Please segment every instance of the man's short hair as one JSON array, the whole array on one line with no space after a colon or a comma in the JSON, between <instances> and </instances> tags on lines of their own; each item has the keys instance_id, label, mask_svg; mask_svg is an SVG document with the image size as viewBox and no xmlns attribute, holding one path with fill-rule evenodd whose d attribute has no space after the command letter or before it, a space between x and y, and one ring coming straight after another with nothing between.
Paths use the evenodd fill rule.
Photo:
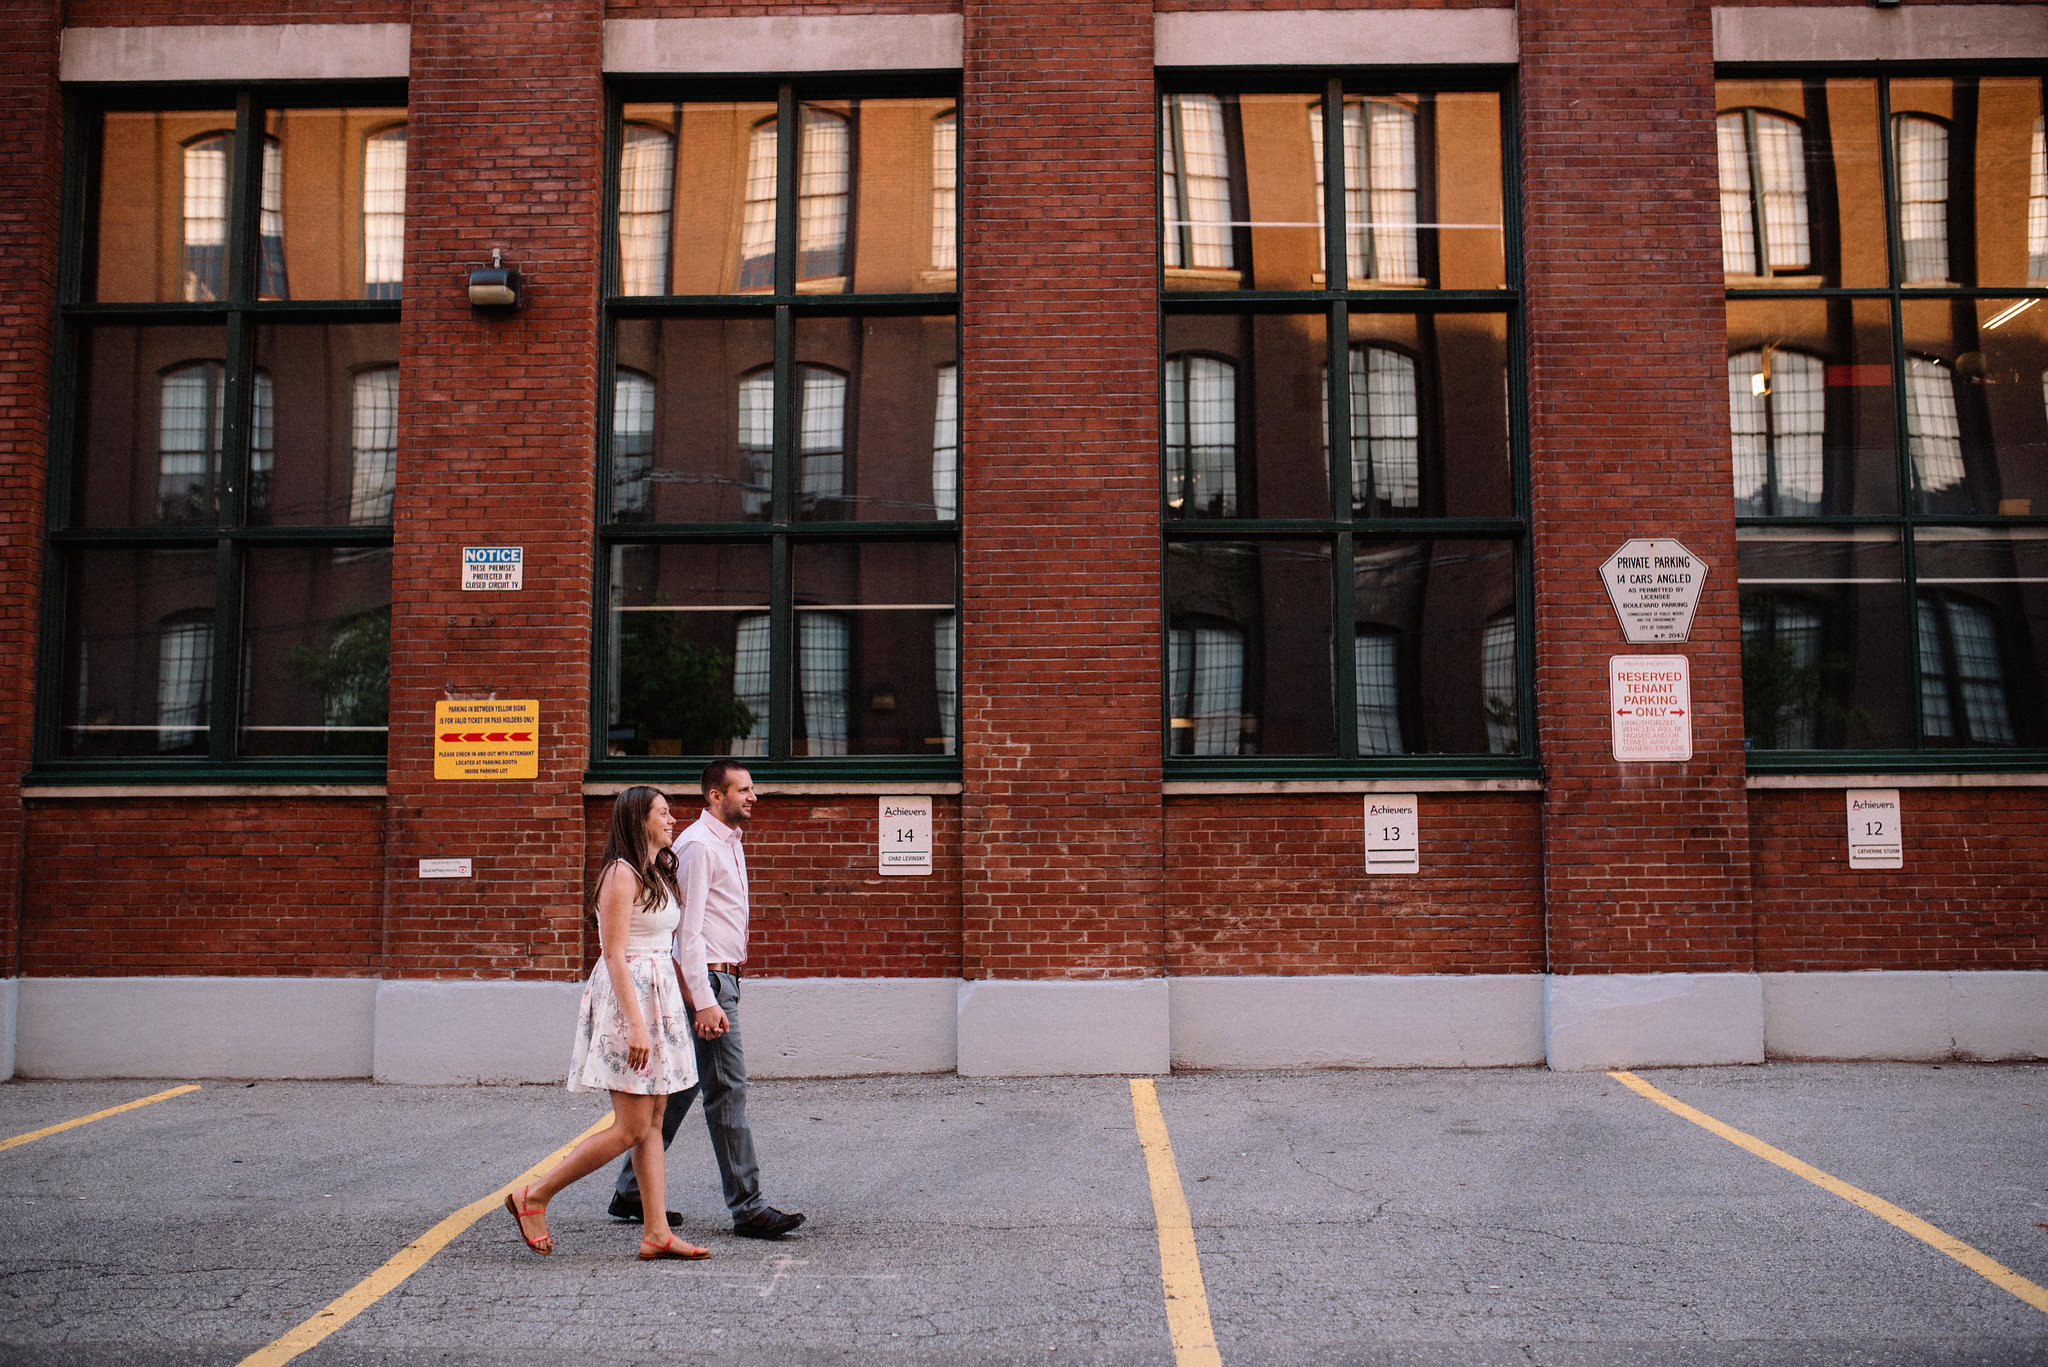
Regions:
<instances>
[{"instance_id":1,"label":"man's short hair","mask_svg":"<svg viewBox=\"0 0 2048 1367\"><path fill-rule=\"evenodd\" d=\"M704 768L700 780L701 793L707 797L715 790L724 788L731 780L731 775L748 772L745 765L733 759L721 758L713 761Z\"/></svg>"}]
</instances>

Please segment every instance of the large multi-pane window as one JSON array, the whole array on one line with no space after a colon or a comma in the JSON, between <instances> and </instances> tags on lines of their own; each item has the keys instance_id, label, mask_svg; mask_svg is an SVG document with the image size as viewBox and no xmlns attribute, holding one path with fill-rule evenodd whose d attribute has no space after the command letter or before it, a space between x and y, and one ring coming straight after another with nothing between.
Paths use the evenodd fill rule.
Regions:
<instances>
[{"instance_id":1,"label":"large multi-pane window","mask_svg":"<svg viewBox=\"0 0 2048 1367\"><path fill-rule=\"evenodd\" d=\"M602 461L600 595L606 608L595 695L602 768L670 774L669 757L752 756L768 767L845 774L851 765L956 765L959 427L956 97L949 88L908 86L872 93L781 83L736 98L688 99L660 87L628 92L616 109L605 340L610 416Z\"/></svg>"},{"instance_id":2,"label":"large multi-pane window","mask_svg":"<svg viewBox=\"0 0 2048 1367\"><path fill-rule=\"evenodd\" d=\"M1213 774L1223 758L1334 772L1464 767L1491 772L1531 763L1523 642L1527 537L1514 440L1518 309L1507 230L1504 98L1497 89L1400 90L1338 80L1238 90L1192 80L1160 96L1162 485L1165 538L1164 741L1170 764Z\"/></svg>"},{"instance_id":3,"label":"large multi-pane window","mask_svg":"<svg viewBox=\"0 0 2048 1367\"><path fill-rule=\"evenodd\" d=\"M196 763L245 761L241 773L343 771L381 762L388 714L391 515L399 463L397 331L403 204L403 111L397 90L346 107L244 93L229 104L115 104L83 110L72 137L86 150L67 189L66 279L78 282L61 306L50 518L54 572L46 615L56 673L42 692L37 759L78 774L107 761L125 776L186 772Z\"/></svg>"},{"instance_id":4,"label":"large multi-pane window","mask_svg":"<svg viewBox=\"0 0 2048 1367\"><path fill-rule=\"evenodd\" d=\"M2048 725L2048 266L2048 177L2038 76L1728 75L1718 84L1723 257L1728 291L1728 389L1738 553L1746 733L1753 765L1866 767L1880 750L1888 763L2039 763Z\"/></svg>"}]
</instances>

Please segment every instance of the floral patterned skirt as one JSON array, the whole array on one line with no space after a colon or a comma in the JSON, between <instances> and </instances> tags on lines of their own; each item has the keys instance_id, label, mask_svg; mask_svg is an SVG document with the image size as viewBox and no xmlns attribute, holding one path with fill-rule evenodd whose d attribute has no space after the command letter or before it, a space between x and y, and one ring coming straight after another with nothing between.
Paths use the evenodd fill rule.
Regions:
<instances>
[{"instance_id":1,"label":"floral patterned skirt","mask_svg":"<svg viewBox=\"0 0 2048 1367\"><path fill-rule=\"evenodd\" d=\"M629 955L626 963L652 1043L646 1067L636 1070L628 1064L629 1027L603 959L595 965L582 996L567 1086L569 1090L615 1091L646 1095L675 1094L697 1083L694 1040L684 997L670 955Z\"/></svg>"}]
</instances>

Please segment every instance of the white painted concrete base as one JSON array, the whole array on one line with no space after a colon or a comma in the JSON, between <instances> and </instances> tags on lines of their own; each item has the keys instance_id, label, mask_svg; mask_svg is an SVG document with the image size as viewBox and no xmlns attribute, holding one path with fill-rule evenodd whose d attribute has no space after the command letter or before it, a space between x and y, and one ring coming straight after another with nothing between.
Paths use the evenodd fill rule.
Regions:
<instances>
[{"instance_id":1,"label":"white painted concrete base","mask_svg":"<svg viewBox=\"0 0 2048 1367\"><path fill-rule=\"evenodd\" d=\"M561 1082L567 1075L577 1012L584 986L583 982L385 980L376 997L374 1077L379 1082L439 1084L492 1084Z\"/></svg>"},{"instance_id":2,"label":"white painted concrete base","mask_svg":"<svg viewBox=\"0 0 2048 1367\"><path fill-rule=\"evenodd\" d=\"M1417 975L1170 978L1172 1062L1176 1069L1348 1068L1528 1066L1544 1063L1543 978L1529 975L1424 976Z\"/></svg>"},{"instance_id":3,"label":"white painted concrete base","mask_svg":"<svg viewBox=\"0 0 2048 1367\"><path fill-rule=\"evenodd\" d=\"M1850 973L1769 973L1762 975L1768 1055L1786 1059L1875 1059L1997 1061L2048 1057L2048 972L1927 972L1893 971Z\"/></svg>"},{"instance_id":4,"label":"white painted concrete base","mask_svg":"<svg viewBox=\"0 0 2048 1367\"><path fill-rule=\"evenodd\" d=\"M180 977L111 977L74 979L21 979L18 983L16 1070L30 1078L126 1077L163 1078L359 1078L371 1075L371 1042L378 983L372 979Z\"/></svg>"},{"instance_id":5,"label":"white painted concrete base","mask_svg":"<svg viewBox=\"0 0 2048 1367\"><path fill-rule=\"evenodd\" d=\"M18 1005L18 979L0 980L0 1082L10 1079L15 1072Z\"/></svg>"},{"instance_id":6,"label":"white painted concrete base","mask_svg":"<svg viewBox=\"0 0 2048 1367\"><path fill-rule=\"evenodd\" d=\"M747 979L741 984L740 1023L749 1078L824 1077L950 1072L955 1069L957 1000L961 984L956 979Z\"/></svg>"},{"instance_id":7,"label":"white painted concrete base","mask_svg":"<svg viewBox=\"0 0 2048 1367\"><path fill-rule=\"evenodd\" d=\"M1169 1072L1171 1065L1169 987L1165 977L1133 980L1063 981L980 980L959 984L957 1003L958 1072L963 1076L1023 1076Z\"/></svg>"},{"instance_id":8,"label":"white painted concrete base","mask_svg":"<svg viewBox=\"0 0 2048 1367\"><path fill-rule=\"evenodd\" d=\"M1545 986L1546 1055L1553 1071L1580 1071L1640 1067L1762 1063L1764 1056L1764 1004L1759 974L1720 974L1550 975Z\"/></svg>"}]
</instances>

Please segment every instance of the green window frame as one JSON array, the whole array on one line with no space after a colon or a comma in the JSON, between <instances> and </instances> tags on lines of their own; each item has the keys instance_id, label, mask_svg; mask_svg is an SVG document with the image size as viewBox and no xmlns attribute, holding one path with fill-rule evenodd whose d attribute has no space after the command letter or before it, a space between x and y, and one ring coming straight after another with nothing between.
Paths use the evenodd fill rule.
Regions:
<instances>
[{"instance_id":1,"label":"green window frame","mask_svg":"<svg viewBox=\"0 0 2048 1367\"><path fill-rule=\"evenodd\" d=\"M381 110L382 128L402 126L407 96L403 82L332 82L276 87L189 85L70 92L66 97L43 591L33 768L25 781L55 783L381 783L385 775L390 614L375 607L296 625L332 628L322 647L295 646L285 670L320 695L323 718L313 725L268 725L249 676L276 673L279 651L257 662L263 579L301 555L307 564L375 565L393 546L388 487L375 502L376 519L351 520L346 490L326 518L269 515L275 422L269 366L285 354L284 328L389 326L391 355L323 377L331 384L396 370L397 297L362 298L359 287L316 301L289 298L283 260L291 206L282 204L278 126L300 110L339 116ZM108 120L153 115L172 121L211 111L210 126L186 142L222 151L227 185L221 243L206 242L206 288L187 286L181 299L99 301L93 277L101 252L102 132ZM159 440L169 442L170 414L199 394L200 441L162 448L163 468L193 466L181 510L130 520L95 518L82 488L94 337L117 329L146 343L206 331L204 354L163 367ZM115 727L67 722L66 687L82 696L72 711L85 718L83 665L70 660L73 593L114 553L132 554L137 565L184 564L213 585L210 597L164 619L156 688L159 725ZM167 731L180 754L79 755L66 734L96 730ZM265 734L317 732L328 753L265 753ZM375 458L388 485L396 414L379 409ZM195 247L182 239L194 221L189 202L177 252L189 272ZM277 750L305 743L287 736Z\"/></svg>"},{"instance_id":2,"label":"green window frame","mask_svg":"<svg viewBox=\"0 0 2048 1367\"><path fill-rule=\"evenodd\" d=\"M1161 224L1162 536L1165 561L1160 739L1166 780L1537 777L1521 263L1512 79L1493 70L1404 73L1327 72L1268 77L1192 71L1161 72L1156 103ZM1253 674L1286 675L1279 657L1251 664L1265 621L1250 632L1177 586L1209 574L1202 560L1235 555L1271 579L1294 568L1311 593L1322 593L1318 560L1328 560L1329 743L1270 754L1254 737L1260 718L1234 723L1228 715L1263 684ZM1406 314L1424 337L1459 320L1497 330L1502 377L1488 402L1499 405L1503 466L1491 507L1476 515L1417 485L1443 484L1441 404L1423 346L1385 340ZM1494 573L1506 600L1459 629L1457 676L1473 702L1454 742L1420 695L1447 666L1425 658L1424 628L1372 622L1373 561L1407 556L1419 582L1449 563L1505 559ZM1218 436L1226 420L1247 433L1276 406L1271 376L1253 377L1255 342L1233 359L1210 340L1234 324L1246 338L1274 319L1320 334L1327 350L1317 364L1321 414L1309 389L1287 389L1285 407L1297 429L1320 430L1326 487L1263 501L1252 492L1262 457ZM1467 97L1498 102L1486 135L1499 156L1498 268L1487 284L1457 274L1439 254L1443 215L1432 211L1435 101ZM1250 195L1240 158L1256 136L1242 122L1257 101L1280 99L1308 109L1311 127L1290 130L1290 147L1316 164L1315 198L1282 222ZM1286 250L1317 268L1275 289L1260 277L1257 233L1300 230ZM1318 655L1314 625L1296 626L1295 659Z\"/></svg>"},{"instance_id":3,"label":"green window frame","mask_svg":"<svg viewBox=\"0 0 2048 1367\"><path fill-rule=\"evenodd\" d=\"M730 752L760 778L788 782L958 779L959 395L958 183L957 76L882 76L862 78L619 81L609 90L600 344L591 781L689 783L707 760ZM933 379L941 409L952 396L952 420L930 418L931 517L895 518L853 500L863 379L840 360L820 361L808 340L836 326L862 338L897 321L941 332L952 359ZM662 605L634 602L631 557L756 566L763 593L730 613L734 638L713 657L677 655L677 669L717 674L708 691L710 721L664 723L707 744L653 734L625 696L643 691L651 654L624 639L635 618ZM918 220L914 290L862 288L862 113L886 101L923 119L916 134L945 186L928 186L922 212L950 217L942 226ZM836 705L819 661L852 656L856 674L875 607L907 606L933 615L932 625L899 624L935 657L937 681L919 679L944 725L943 737L911 737L930 753L881 753L850 709L897 707L896 695L862 675L856 690L841 664ZM730 189L729 255L707 293L673 293L690 255L681 211L664 219L658 199L689 204L685 114L710 107L739 109L740 173ZM856 602L822 612L803 582L806 569L834 558L915 561L946 581L945 603ZM753 330L761 352L727 375L706 364L720 392L680 396L666 371L658 380L627 338L718 327ZM730 507L711 520L663 520L662 481L717 481L663 464L662 442L690 425L733 435ZM733 701L755 714L754 731L721 739ZM844 174L821 159L807 166L802 148L821 135ZM772 218L773 257L761 253ZM766 149L774 149L771 199Z\"/></svg>"}]
</instances>

